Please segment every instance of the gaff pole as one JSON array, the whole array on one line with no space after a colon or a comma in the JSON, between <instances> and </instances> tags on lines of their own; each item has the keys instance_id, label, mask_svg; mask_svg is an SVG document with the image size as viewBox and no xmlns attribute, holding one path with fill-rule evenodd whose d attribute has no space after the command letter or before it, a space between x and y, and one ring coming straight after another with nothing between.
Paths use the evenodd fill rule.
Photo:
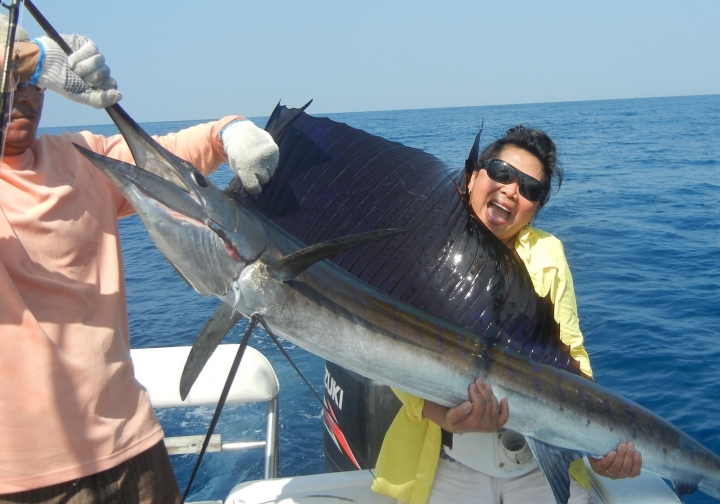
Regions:
<instances>
[{"instance_id":1,"label":"gaff pole","mask_svg":"<svg viewBox=\"0 0 720 504\"><path fill-rule=\"evenodd\" d=\"M9 5L2 3L2 6L9 10L9 20L2 73L2 77L0 80L0 111L1 115L0 119L0 156L4 150L5 130L9 120L10 106L11 102L10 98L13 90L13 84L11 81L14 68L13 56L15 39L20 9L19 0L11 0Z\"/></svg>"},{"instance_id":2,"label":"gaff pole","mask_svg":"<svg viewBox=\"0 0 720 504\"><path fill-rule=\"evenodd\" d=\"M71 48L37 8L31 0L23 0L26 9L31 14L38 24L52 40L56 42L65 53L69 55L73 52ZM129 118L129 116L118 103L105 108L109 113L109 109L115 109L116 111L124 116Z\"/></svg>"}]
</instances>

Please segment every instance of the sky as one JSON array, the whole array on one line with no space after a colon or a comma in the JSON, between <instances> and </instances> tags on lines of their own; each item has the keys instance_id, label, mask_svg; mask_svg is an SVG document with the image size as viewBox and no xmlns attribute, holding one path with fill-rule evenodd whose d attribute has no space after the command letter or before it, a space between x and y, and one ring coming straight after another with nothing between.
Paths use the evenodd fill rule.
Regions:
<instances>
[{"instance_id":1,"label":"sky","mask_svg":"<svg viewBox=\"0 0 720 504\"><path fill-rule=\"evenodd\" d=\"M313 99L312 114L330 113L713 94L720 94L720 2L713 0L595 0L445 0L441 1L371 0L356 1L294 0L78 0L74 1L34 0L36 6L59 33L80 33L96 41L123 93L122 106L138 123L213 119L234 113L252 117L268 116L278 101L295 108ZM48 92L41 127L107 124L111 122L103 110L93 110ZM20 21L33 37L43 33L27 11Z\"/></svg>"}]
</instances>

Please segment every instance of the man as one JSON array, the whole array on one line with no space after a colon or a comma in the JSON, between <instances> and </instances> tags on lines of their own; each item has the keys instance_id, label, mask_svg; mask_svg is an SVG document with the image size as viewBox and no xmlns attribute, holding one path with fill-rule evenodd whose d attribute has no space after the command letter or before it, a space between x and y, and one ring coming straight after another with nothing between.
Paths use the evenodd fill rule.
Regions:
<instances>
[{"instance_id":1,"label":"man","mask_svg":"<svg viewBox=\"0 0 720 504\"><path fill-rule=\"evenodd\" d=\"M0 172L0 502L93 503L97 502L150 503L180 502L179 489L162 440L163 434L144 390L135 379L129 353L129 335L122 260L117 220L134 212L113 184L73 148L74 142L101 154L133 163L128 147L119 135L106 138L86 132L36 137L46 88L82 103L102 109L122 99L103 57L89 38L77 36L65 37L74 52L69 58L46 36L33 41L20 29L13 54L18 83L5 136L5 147ZM278 150L270 136L240 116L228 116L218 121L200 125L157 139L164 146L208 174L227 160L252 194L257 194L277 166ZM6 40L7 18L0 19L0 38Z\"/></svg>"}]
</instances>

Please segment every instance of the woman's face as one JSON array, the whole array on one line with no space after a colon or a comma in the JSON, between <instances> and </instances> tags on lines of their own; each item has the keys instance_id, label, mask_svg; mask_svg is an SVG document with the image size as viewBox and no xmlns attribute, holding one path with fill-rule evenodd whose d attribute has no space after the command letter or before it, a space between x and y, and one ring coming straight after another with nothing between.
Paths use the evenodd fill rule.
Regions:
<instances>
[{"instance_id":1,"label":"woman's face","mask_svg":"<svg viewBox=\"0 0 720 504\"><path fill-rule=\"evenodd\" d=\"M496 182L489 178L485 169L475 171L472 175L469 183L470 195L470 205L483 224L508 247L514 248L514 238L523 227L531 222L540 207L540 203L529 201L519 193L518 178L507 184ZM545 180L543 167L539 159L527 151L516 146L506 145L495 158L509 163L517 169L541 182Z\"/></svg>"}]
</instances>

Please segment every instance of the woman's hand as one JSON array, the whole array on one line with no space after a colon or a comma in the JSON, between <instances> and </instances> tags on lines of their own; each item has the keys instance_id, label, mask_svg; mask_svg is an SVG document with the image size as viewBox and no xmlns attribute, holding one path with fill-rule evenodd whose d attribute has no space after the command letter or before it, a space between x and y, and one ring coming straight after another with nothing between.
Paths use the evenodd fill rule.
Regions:
<instances>
[{"instance_id":1,"label":"woman's hand","mask_svg":"<svg viewBox=\"0 0 720 504\"><path fill-rule=\"evenodd\" d=\"M613 479L633 478L639 475L641 471L642 461L641 453L637 451L632 443L620 443L616 450L611 451L603 458L597 459L592 457L588 457L590 465L594 472L602 476Z\"/></svg>"},{"instance_id":2,"label":"woman's hand","mask_svg":"<svg viewBox=\"0 0 720 504\"><path fill-rule=\"evenodd\" d=\"M445 430L457 434L468 432L492 432L503 426L507 421L509 414L507 398L499 402L493 393L491 385L485 384L481 378L477 378L468 388L470 400L452 408L445 407L426 400L423 410L423 416L435 422Z\"/></svg>"}]
</instances>

